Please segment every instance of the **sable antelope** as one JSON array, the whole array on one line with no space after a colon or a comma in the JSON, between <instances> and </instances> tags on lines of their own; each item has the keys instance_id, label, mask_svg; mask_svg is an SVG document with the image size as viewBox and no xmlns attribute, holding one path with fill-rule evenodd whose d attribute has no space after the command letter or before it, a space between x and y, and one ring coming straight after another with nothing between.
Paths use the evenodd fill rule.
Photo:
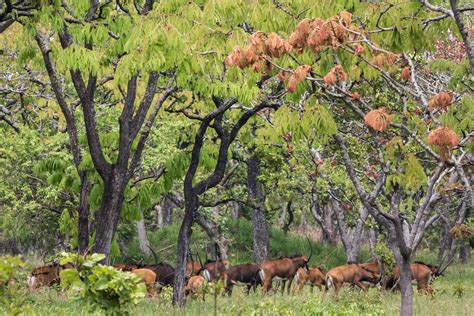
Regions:
<instances>
[{"instance_id":1,"label":"sable antelope","mask_svg":"<svg viewBox=\"0 0 474 316\"><path fill-rule=\"evenodd\" d=\"M421 293L428 293L428 294L432 293L432 289L429 285L431 281L433 273L431 269L423 263L411 263L410 267L412 274L412 280L416 281L418 291ZM399 278L400 280L400 270L398 266L395 266L390 276L387 280L385 285L386 289L395 289L400 290Z\"/></svg>"},{"instance_id":2,"label":"sable antelope","mask_svg":"<svg viewBox=\"0 0 474 316\"><path fill-rule=\"evenodd\" d=\"M28 284L31 290L35 290L41 286L50 286L54 284L59 284L60 280L60 271L66 269L74 267L72 264L61 265L57 262L53 262L55 263L34 268L31 275L28 279Z\"/></svg>"},{"instance_id":3,"label":"sable antelope","mask_svg":"<svg viewBox=\"0 0 474 316\"><path fill-rule=\"evenodd\" d=\"M364 284L364 285L369 286L374 285L380 288L380 283L382 283L382 279L384 276L386 270L386 266L384 262L372 261L374 262L359 263L359 266L374 272L380 275L380 280L374 283L369 280L362 280Z\"/></svg>"},{"instance_id":4,"label":"sable antelope","mask_svg":"<svg viewBox=\"0 0 474 316\"><path fill-rule=\"evenodd\" d=\"M439 267L434 265L429 264L421 261L416 261L412 263L424 265L429 268L432 272L432 277L436 277L441 276L443 271L440 271Z\"/></svg>"},{"instance_id":5,"label":"sable antelope","mask_svg":"<svg viewBox=\"0 0 474 316\"><path fill-rule=\"evenodd\" d=\"M149 269L142 268L140 269L135 269L130 272L141 277L143 282L145 283L149 296L153 296L155 293L155 291L156 273Z\"/></svg>"},{"instance_id":6,"label":"sable antelope","mask_svg":"<svg viewBox=\"0 0 474 316\"><path fill-rule=\"evenodd\" d=\"M161 287L171 285L173 285L175 273L175 269L170 265L166 263L160 262L160 263L148 265L143 266L144 269L148 269L152 271L156 274L156 283Z\"/></svg>"},{"instance_id":7,"label":"sable antelope","mask_svg":"<svg viewBox=\"0 0 474 316\"><path fill-rule=\"evenodd\" d=\"M197 274L202 274L206 280L212 282L218 280L223 279L226 271L229 266L229 261L227 260L207 260L205 264L203 265L202 266L200 270Z\"/></svg>"},{"instance_id":8,"label":"sable antelope","mask_svg":"<svg viewBox=\"0 0 474 316\"><path fill-rule=\"evenodd\" d=\"M203 290L203 302L205 299L204 286L206 281L204 277L199 275L195 275L195 276L190 277L185 288L185 295L187 296L194 295L192 296L197 295L199 290Z\"/></svg>"},{"instance_id":9,"label":"sable antelope","mask_svg":"<svg viewBox=\"0 0 474 316\"><path fill-rule=\"evenodd\" d=\"M263 284L259 273L260 269L259 265L252 263L248 263L246 264L241 264L230 267L225 272L226 278L225 276L226 282L225 293L231 296L234 285L246 285L247 289L247 295L252 287L255 293L256 291L256 286Z\"/></svg>"},{"instance_id":10,"label":"sable antelope","mask_svg":"<svg viewBox=\"0 0 474 316\"><path fill-rule=\"evenodd\" d=\"M263 288L262 293L267 294L273 279L277 280L281 280L284 282L283 284L282 293L284 290L285 283L287 280L289 281L287 291L289 295L293 279L299 268L305 268L305 270L308 270L308 263L311 258L312 254L312 250L311 245L309 239L307 239L309 244L310 252L309 257L304 256L282 257L278 259L269 260L265 261L260 264L260 277L263 281Z\"/></svg>"},{"instance_id":11,"label":"sable antelope","mask_svg":"<svg viewBox=\"0 0 474 316\"><path fill-rule=\"evenodd\" d=\"M326 285L325 287L326 291L334 286L334 295L337 297L340 289L344 282L351 283L356 285L363 290L367 291L366 287L361 281L367 281L373 283L379 282L381 275L359 264L351 263L345 265L339 266L328 271L326 275L325 280Z\"/></svg>"},{"instance_id":12,"label":"sable antelope","mask_svg":"<svg viewBox=\"0 0 474 316\"><path fill-rule=\"evenodd\" d=\"M138 266L133 264L117 263L118 264L114 264L113 267L121 271L125 271L129 272L135 269L138 269Z\"/></svg>"},{"instance_id":13,"label":"sable antelope","mask_svg":"<svg viewBox=\"0 0 474 316\"><path fill-rule=\"evenodd\" d=\"M304 268L299 268L295 276L294 280L298 289L300 291L303 289L305 284L311 286L311 293L313 293L314 287L315 285L322 291L324 291L325 281L325 274L318 268L310 268L307 272Z\"/></svg>"}]
</instances>

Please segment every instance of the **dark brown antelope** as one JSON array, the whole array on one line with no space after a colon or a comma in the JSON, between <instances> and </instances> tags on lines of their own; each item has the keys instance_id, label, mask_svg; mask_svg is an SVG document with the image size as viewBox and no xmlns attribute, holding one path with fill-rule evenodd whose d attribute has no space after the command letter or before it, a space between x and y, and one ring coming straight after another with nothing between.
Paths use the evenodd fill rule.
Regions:
<instances>
[{"instance_id":1,"label":"dark brown antelope","mask_svg":"<svg viewBox=\"0 0 474 316\"><path fill-rule=\"evenodd\" d=\"M299 292L303 289L305 285L310 285L311 289L312 294L315 286L316 286L322 291L324 291L325 281L325 274L318 268L310 268L307 272L304 268L299 268L295 276L294 280L296 284L295 289L298 288Z\"/></svg>"},{"instance_id":2,"label":"dark brown antelope","mask_svg":"<svg viewBox=\"0 0 474 316\"><path fill-rule=\"evenodd\" d=\"M351 283L356 285L363 290L367 292L367 287L361 281L367 281L373 283L379 282L381 275L367 268L355 263L351 263L345 265L339 266L328 271L326 275L325 281L326 285L326 291L333 287L334 287L334 295L337 297L340 289L344 283Z\"/></svg>"},{"instance_id":3,"label":"dark brown antelope","mask_svg":"<svg viewBox=\"0 0 474 316\"><path fill-rule=\"evenodd\" d=\"M416 282L418 291L421 293L431 294L433 290L430 286L433 274L432 269L423 263L411 263L410 267L412 274L412 280ZM385 286L386 289L393 290L393 289L398 290L400 289L399 278L400 280L400 270L398 266L395 266L390 276L387 280Z\"/></svg>"},{"instance_id":4,"label":"dark brown antelope","mask_svg":"<svg viewBox=\"0 0 474 316\"><path fill-rule=\"evenodd\" d=\"M263 294L267 294L271 284L272 280L283 281L283 286L282 293L284 290L285 282L288 281L288 286L287 290L288 294L290 293L292 281L299 268L303 268L308 271L308 263L311 258L312 254L312 250L311 245L309 239L308 240L310 251L309 257L303 256L283 257L276 259L269 260L265 261L260 264L260 277L263 282Z\"/></svg>"},{"instance_id":5,"label":"dark brown antelope","mask_svg":"<svg viewBox=\"0 0 474 316\"><path fill-rule=\"evenodd\" d=\"M251 288L256 292L256 286L263 284L259 274L260 268L258 264L252 263L245 264L241 264L233 266L229 268L225 271L225 276L226 284L225 291L229 296L232 294L233 286L236 285L246 285L247 289L246 293L248 294Z\"/></svg>"},{"instance_id":6,"label":"dark brown antelope","mask_svg":"<svg viewBox=\"0 0 474 316\"><path fill-rule=\"evenodd\" d=\"M60 271L74 267L71 264L61 265L57 262L53 262L55 263L34 268L31 275L28 279L28 285L31 290L35 290L41 286L50 286L54 284L59 284L60 280Z\"/></svg>"}]
</instances>

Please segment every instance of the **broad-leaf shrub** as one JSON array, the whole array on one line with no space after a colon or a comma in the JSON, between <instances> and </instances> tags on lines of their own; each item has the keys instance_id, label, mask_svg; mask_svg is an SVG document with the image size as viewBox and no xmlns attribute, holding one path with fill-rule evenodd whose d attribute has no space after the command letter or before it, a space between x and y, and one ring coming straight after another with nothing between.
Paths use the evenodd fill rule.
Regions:
<instances>
[{"instance_id":1,"label":"broad-leaf shrub","mask_svg":"<svg viewBox=\"0 0 474 316\"><path fill-rule=\"evenodd\" d=\"M112 267L98 263L106 257L102 254L93 254L89 256L83 256L79 254L71 253L62 253L60 264L73 264L75 268L66 269L60 272L62 288L68 288L75 299L86 302L91 309L91 311L102 310L109 315L129 315L128 308L132 305L138 304L146 295L146 288L139 277L131 273L120 271Z\"/></svg>"},{"instance_id":2,"label":"broad-leaf shrub","mask_svg":"<svg viewBox=\"0 0 474 316\"><path fill-rule=\"evenodd\" d=\"M5 312L9 315L23 315L30 314L31 310L29 304L27 304L25 297L26 288L22 287L20 282L25 278L23 268L25 264L19 256L11 257L13 256L2 256L0 259L0 314Z\"/></svg>"}]
</instances>

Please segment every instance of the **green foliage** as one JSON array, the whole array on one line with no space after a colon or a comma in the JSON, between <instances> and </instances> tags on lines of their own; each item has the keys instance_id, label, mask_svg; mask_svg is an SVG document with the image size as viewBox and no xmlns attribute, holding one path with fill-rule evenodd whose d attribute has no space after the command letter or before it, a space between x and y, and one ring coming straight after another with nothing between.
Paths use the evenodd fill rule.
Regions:
<instances>
[{"instance_id":1,"label":"green foliage","mask_svg":"<svg viewBox=\"0 0 474 316\"><path fill-rule=\"evenodd\" d=\"M66 269L61 271L60 275L62 288L67 288L74 298L87 303L91 311L102 310L108 315L128 315L130 306L138 304L146 295L146 288L139 276L129 273L119 271L112 267L103 265L98 263L106 257L101 254L93 254L89 256L84 256L74 253L62 253L60 262L62 265L67 264L73 264L75 268Z\"/></svg>"},{"instance_id":2,"label":"green foliage","mask_svg":"<svg viewBox=\"0 0 474 316\"><path fill-rule=\"evenodd\" d=\"M26 291L24 285L19 283L24 279L23 267L27 264L18 256L13 257L11 256L0 256L0 312L3 307L9 315L28 315L32 314L31 306L27 303L24 295Z\"/></svg>"}]
</instances>

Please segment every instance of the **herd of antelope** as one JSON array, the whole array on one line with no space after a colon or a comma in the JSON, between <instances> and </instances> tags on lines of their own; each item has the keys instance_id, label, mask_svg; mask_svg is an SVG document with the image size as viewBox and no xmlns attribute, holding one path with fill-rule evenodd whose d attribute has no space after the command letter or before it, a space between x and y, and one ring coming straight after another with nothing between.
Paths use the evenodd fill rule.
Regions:
<instances>
[{"instance_id":1,"label":"herd of antelope","mask_svg":"<svg viewBox=\"0 0 474 316\"><path fill-rule=\"evenodd\" d=\"M203 263L199 257L199 263L191 259L187 261L185 277L187 282L185 288L186 297L195 297L200 293L204 296L206 284L216 282L223 282L224 286L223 294L231 295L234 285L245 285L247 295L252 288L255 293L258 286L262 286L262 293L266 295L270 291L277 291L280 286L283 294L288 281L287 290L289 295L294 281L293 291L300 291L308 284L311 288L312 293L315 285L324 293L333 288L333 293L336 298L343 284L348 283L365 291L372 285L390 290L399 290L399 268L395 266L391 272L387 273L386 264L381 262L349 263L333 268L326 272L320 268L308 266L312 254L311 250L309 256L284 256L259 263L248 263L229 266L229 260L207 260ZM173 286L175 271L171 265L162 262L148 265L120 263L113 265L116 269L133 273L141 277L146 286L150 296L154 296L157 289L167 286ZM72 268L70 264L62 266L58 263L49 264L34 269L28 281L30 288L34 290L41 286L49 286L60 282L60 270ZM439 275L437 267L419 261L411 264L412 280L417 283L418 292L432 293L430 285L432 277ZM273 281L278 285L272 288Z\"/></svg>"}]
</instances>

